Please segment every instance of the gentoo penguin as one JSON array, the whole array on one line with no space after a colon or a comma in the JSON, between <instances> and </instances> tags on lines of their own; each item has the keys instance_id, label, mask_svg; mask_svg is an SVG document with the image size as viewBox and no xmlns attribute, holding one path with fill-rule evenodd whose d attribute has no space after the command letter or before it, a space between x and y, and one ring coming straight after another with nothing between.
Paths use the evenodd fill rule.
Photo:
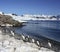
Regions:
<instances>
[{"instance_id":1,"label":"gentoo penguin","mask_svg":"<svg viewBox=\"0 0 60 52\"><path fill-rule=\"evenodd\" d=\"M25 40L25 36L23 35L22 34L22 39Z\"/></svg>"},{"instance_id":2,"label":"gentoo penguin","mask_svg":"<svg viewBox=\"0 0 60 52\"><path fill-rule=\"evenodd\" d=\"M36 42L34 41L36 40L32 39L32 43Z\"/></svg>"},{"instance_id":3,"label":"gentoo penguin","mask_svg":"<svg viewBox=\"0 0 60 52\"><path fill-rule=\"evenodd\" d=\"M30 39L29 35L25 37L26 42L29 42L29 37Z\"/></svg>"},{"instance_id":4,"label":"gentoo penguin","mask_svg":"<svg viewBox=\"0 0 60 52\"><path fill-rule=\"evenodd\" d=\"M12 31L11 30L11 34L14 36L14 32Z\"/></svg>"},{"instance_id":5,"label":"gentoo penguin","mask_svg":"<svg viewBox=\"0 0 60 52\"><path fill-rule=\"evenodd\" d=\"M39 41L36 41L36 43L38 47L39 51L41 47L41 45Z\"/></svg>"},{"instance_id":6,"label":"gentoo penguin","mask_svg":"<svg viewBox=\"0 0 60 52\"><path fill-rule=\"evenodd\" d=\"M48 40L48 44L50 48L51 46L51 44Z\"/></svg>"},{"instance_id":7,"label":"gentoo penguin","mask_svg":"<svg viewBox=\"0 0 60 52\"><path fill-rule=\"evenodd\" d=\"M30 37L28 36L27 36L28 38Z\"/></svg>"},{"instance_id":8,"label":"gentoo penguin","mask_svg":"<svg viewBox=\"0 0 60 52\"><path fill-rule=\"evenodd\" d=\"M38 40L37 43L38 47L40 44Z\"/></svg>"}]
</instances>

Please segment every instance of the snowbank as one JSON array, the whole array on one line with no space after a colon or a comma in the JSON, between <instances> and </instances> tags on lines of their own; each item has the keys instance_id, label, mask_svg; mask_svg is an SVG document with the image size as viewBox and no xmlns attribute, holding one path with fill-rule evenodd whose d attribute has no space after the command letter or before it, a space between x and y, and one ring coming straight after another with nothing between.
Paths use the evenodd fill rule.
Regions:
<instances>
[{"instance_id":1,"label":"snowbank","mask_svg":"<svg viewBox=\"0 0 60 52\"><path fill-rule=\"evenodd\" d=\"M10 34L3 35L3 33L4 32L0 31L0 52L55 52L47 48L37 46L36 44L31 42L32 43L26 42L25 42L21 39L22 40L15 39L14 36L10 36ZM23 38L23 37L22 36L22 38Z\"/></svg>"}]
</instances>

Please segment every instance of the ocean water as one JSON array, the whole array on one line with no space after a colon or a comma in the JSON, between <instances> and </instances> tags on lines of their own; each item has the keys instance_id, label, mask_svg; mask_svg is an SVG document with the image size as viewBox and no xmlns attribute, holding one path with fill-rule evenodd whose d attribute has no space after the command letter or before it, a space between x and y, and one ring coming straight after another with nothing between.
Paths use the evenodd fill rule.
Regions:
<instances>
[{"instance_id":1,"label":"ocean water","mask_svg":"<svg viewBox=\"0 0 60 52\"><path fill-rule=\"evenodd\" d=\"M19 27L15 27L15 32L21 34L22 33L26 34L30 36L35 36L33 37L40 38L45 37L53 40L56 41L60 42L60 21L30 21L27 23L25 23L25 26Z\"/></svg>"}]
</instances>

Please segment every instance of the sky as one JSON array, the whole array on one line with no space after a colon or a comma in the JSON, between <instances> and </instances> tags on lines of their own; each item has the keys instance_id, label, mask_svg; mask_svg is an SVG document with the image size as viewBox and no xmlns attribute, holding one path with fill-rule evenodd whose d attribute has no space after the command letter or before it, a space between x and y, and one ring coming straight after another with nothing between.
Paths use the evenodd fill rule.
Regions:
<instances>
[{"instance_id":1,"label":"sky","mask_svg":"<svg viewBox=\"0 0 60 52\"><path fill-rule=\"evenodd\" d=\"M15 13L19 15L26 14L38 14L51 15L56 15L60 14L60 0L0 0L0 11L7 13Z\"/></svg>"}]
</instances>

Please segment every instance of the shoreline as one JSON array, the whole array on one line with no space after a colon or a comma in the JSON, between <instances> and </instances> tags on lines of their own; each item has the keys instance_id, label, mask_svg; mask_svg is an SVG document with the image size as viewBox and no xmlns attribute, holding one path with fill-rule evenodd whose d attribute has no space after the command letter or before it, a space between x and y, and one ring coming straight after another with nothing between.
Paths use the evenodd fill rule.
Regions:
<instances>
[{"instance_id":1,"label":"shoreline","mask_svg":"<svg viewBox=\"0 0 60 52\"><path fill-rule=\"evenodd\" d=\"M2 34L4 36L8 35L9 37L15 39L19 41L22 40L24 43L28 43L31 44L32 43L32 44L35 44L36 47L37 49L40 50L42 46L43 47L52 50L56 52L60 51L60 48L59 45L56 45L56 44L54 45L54 40L53 43L49 39L48 42L47 41L45 42L45 41L40 41L41 40L35 39L33 37L27 35L26 37L24 34L22 34L20 35L20 34L17 34L11 30L9 30L10 31L10 33L8 31L9 28L8 28L4 30L3 26L2 28L0 27L0 29L4 33ZM51 43L51 45L49 45L48 43ZM4 32L4 31L6 31ZM11 34L11 33L13 33ZM11 31L12 31L12 32ZM14 34L13 34L14 33ZM0 34L1 35L1 34ZM7 37L8 38L8 37Z\"/></svg>"}]
</instances>

